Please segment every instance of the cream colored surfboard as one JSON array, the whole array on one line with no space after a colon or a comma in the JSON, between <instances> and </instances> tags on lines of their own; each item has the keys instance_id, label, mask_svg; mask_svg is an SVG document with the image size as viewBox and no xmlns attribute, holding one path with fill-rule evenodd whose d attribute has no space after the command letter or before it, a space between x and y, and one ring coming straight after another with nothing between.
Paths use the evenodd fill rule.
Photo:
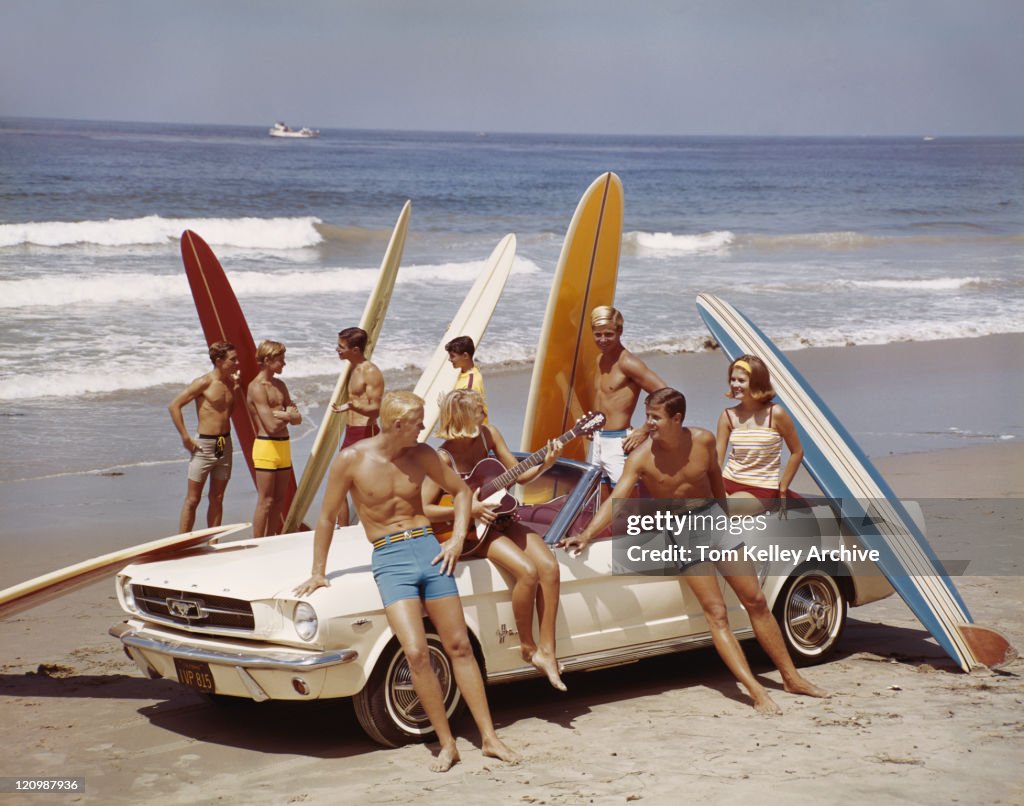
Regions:
<instances>
[{"instance_id":1,"label":"cream colored surfboard","mask_svg":"<svg viewBox=\"0 0 1024 806\"><path fill-rule=\"evenodd\" d=\"M284 534L298 530L339 447L342 433L347 422L348 412L332 412L331 405L343 405L348 399L348 387L352 366L345 361L328 404L283 527ZM403 252L412 202L407 200L398 218L380 266L375 287L365 306L359 326L366 331L368 336L364 354L367 358L371 356L379 336L394 287Z\"/></svg>"},{"instance_id":2,"label":"cream colored surfboard","mask_svg":"<svg viewBox=\"0 0 1024 806\"><path fill-rule=\"evenodd\" d=\"M197 548L212 543L229 534L249 528L250 524L244 523L208 528L163 538L113 552L54 571L0 591L0 618L10 617L63 595L115 572L131 562L142 559L165 558L172 553Z\"/></svg>"},{"instance_id":3,"label":"cream colored surfboard","mask_svg":"<svg viewBox=\"0 0 1024 806\"><path fill-rule=\"evenodd\" d=\"M590 313L594 307L613 304L621 242L623 211L623 191L619 176L609 172L597 178L582 196L568 229L555 273L537 349L524 421L521 450L532 452L567 430L592 407L594 395L593 384L597 350L591 335ZM577 441L567 445L563 455L569 458L585 460L586 443Z\"/></svg>"},{"instance_id":4,"label":"cream colored surfboard","mask_svg":"<svg viewBox=\"0 0 1024 806\"><path fill-rule=\"evenodd\" d=\"M463 302L429 361L414 389L415 393L425 400L424 427L419 438L424 441L431 436L439 415L438 397L454 388L459 372L450 364L444 345L457 336L470 336L478 348L512 269L516 251L516 239L514 234L508 234L496 246Z\"/></svg>"}]
</instances>

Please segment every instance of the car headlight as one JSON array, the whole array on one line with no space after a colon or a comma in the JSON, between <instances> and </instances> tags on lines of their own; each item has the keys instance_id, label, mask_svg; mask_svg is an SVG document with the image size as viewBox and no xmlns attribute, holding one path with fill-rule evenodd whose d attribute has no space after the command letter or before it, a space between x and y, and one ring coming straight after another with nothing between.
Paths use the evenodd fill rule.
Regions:
<instances>
[{"instance_id":1,"label":"car headlight","mask_svg":"<svg viewBox=\"0 0 1024 806\"><path fill-rule=\"evenodd\" d=\"M125 607L133 612L139 612L138 608L135 601L133 588L130 577L121 577L120 581L122 597Z\"/></svg>"},{"instance_id":2,"label":"car headlight","mask_svg":"<svg viewBox=\"0 0 1024 806\"><path fill-rule=\"evenodd\" d=\"M300 602L296 605L293 617L293 624L298 635L302 640L309 641L316 635L318 628L318 619L314 609L308 602Z\"/></svg>"}]
</instances>

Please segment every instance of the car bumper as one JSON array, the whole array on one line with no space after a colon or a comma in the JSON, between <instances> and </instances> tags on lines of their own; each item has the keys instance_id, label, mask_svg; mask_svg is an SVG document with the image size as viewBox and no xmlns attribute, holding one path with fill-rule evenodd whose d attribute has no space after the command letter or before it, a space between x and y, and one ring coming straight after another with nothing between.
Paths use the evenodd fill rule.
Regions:
<instances>
[{"instance_id":1,"label":"car bumper","mask_svg":"<svg viewBox=\"0 0 1024 806\"><path fill-rule=\"evenodd\" d=\"M359 654L351 649L313 651L281 647L245 647L197 639L152 628L138 622L128 622L112 626L108 633L121 641L126 653L148 678L179 679L177 660L208 665L214 684L212 693L263 701L271 699L298 700L351 696L366 684L360 664L354 664Z\"/></svg>"}]
</instances>

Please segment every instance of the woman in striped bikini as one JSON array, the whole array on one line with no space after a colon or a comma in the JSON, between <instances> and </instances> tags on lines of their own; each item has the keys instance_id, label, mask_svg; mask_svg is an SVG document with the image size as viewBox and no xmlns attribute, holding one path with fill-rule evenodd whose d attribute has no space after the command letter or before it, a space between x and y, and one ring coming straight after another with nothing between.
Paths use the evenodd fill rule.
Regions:
<instances>
[{"instance_id":1,"label":"woman in striped bikini","mask_svg":"<svg viewBox=\"0 0 1024 806\"><path fill-rule=\"evenodd\" d=\"M775 401L769 371L761 359L751 355L743 355L730 364L728 376L729 388L726 396L738 401L737 405L722 412L717 425L717 448L726 491L734 505L741 504L744 511L756 513L779 506L784 510L787 503L806 506L807 502L788 488L803 459L803 451L797 432L788 412ZM790 455L784 469L780 466L784 442ZM726 448L732 448L726 464Z\"/></svg>"}]
</instances>

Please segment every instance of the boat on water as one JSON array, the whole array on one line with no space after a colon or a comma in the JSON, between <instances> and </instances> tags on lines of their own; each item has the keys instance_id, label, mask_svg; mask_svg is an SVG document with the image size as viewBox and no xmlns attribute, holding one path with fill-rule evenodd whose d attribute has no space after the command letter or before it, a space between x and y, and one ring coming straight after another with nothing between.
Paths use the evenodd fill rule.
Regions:
<instances>
[{"instance_id":1,"label":"boat on water","mask_svg":"<svg viewBox=\"0 0 1024 806\"><path fill-rule=\"evenodd\" d=\"M269 130L269 135L273 137L292 138L315 138L320 136L319 130L311 129L306 127L296 130L289 127L283 122L277 121Z\"/></svg>"}]
</instances>

